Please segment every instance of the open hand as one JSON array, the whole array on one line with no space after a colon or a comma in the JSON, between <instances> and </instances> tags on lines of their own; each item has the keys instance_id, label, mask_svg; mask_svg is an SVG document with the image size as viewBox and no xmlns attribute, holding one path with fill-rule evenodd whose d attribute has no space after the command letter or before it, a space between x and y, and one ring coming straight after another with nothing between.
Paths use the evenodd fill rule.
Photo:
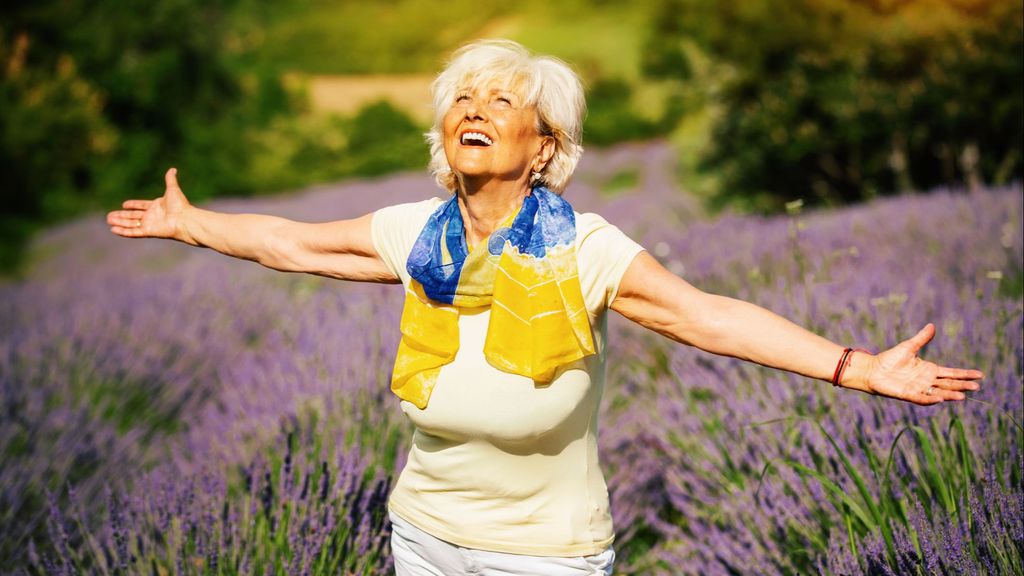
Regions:
<instances>
[{"instance_id":1,"label":"open hand","mask_svg":"<svg viewBox=\"0 0 1024 576\"><path fill-rule=\"evenodd\" d=\"M984 375L976 370L944 367L921 359L917 355L921 348L935 336L934 324L928 324L914 336L871 358L866 378L866 385L870 393L907 401L921 405L930 405L949 400L957 401L965 399L964 391L973 391L979 388L978 382Z\"/></svg>"},{"instance_id":2,"label":"open hand","mask_svg":"<svg viewBox=\"0 0 1024 576\"><path fill-rule=\"evenodd\" d=\"M163 196L154 200L127 200L122 205L123 209L109 212L106 219L112 232L121 236L135 238L148 237L181 239L179 228L181 217L190 204L179 186L176 177L176 168L170 168L165 175L166 190Z\"/></svg>"}]
</instances>

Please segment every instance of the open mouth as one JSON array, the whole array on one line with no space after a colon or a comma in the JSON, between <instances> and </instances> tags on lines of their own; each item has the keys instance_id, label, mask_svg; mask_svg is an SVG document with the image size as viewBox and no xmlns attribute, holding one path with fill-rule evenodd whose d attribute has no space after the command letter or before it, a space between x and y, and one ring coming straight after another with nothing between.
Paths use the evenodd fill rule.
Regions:
<instances>
[{"instance_id":1,"label":"open mouth","mask_svg":"<svg viewBox=\"0 0 1024 576\"><path fill-rule=\"evenodd\" d=\"M493 142L488 136L480 132L468 131L461 135L461 144L467 146L474 146L485 147L490 146Z\"/></svg>"}]
</instances>

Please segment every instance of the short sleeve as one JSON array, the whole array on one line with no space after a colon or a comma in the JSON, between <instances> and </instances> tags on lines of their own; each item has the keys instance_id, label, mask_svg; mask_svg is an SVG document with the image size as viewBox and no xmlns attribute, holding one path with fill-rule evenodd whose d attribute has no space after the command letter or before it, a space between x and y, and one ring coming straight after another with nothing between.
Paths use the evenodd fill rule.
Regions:
<instances>
[{"instance_id":1,"label":"short sleeve","mask_svg":"<svg viewBox=\"0 0 1024 576\"><path fill-rule=\"evenodd\" d=\"M429 217L443 201L439 197L419 202L393 205L378 210L374 213L371 225L371 234L374 247L388 269L406 285L410 276L406 269L407 258L415 242Z\"/></svg>"},{"instance_id":2,"label":"short sleeve","mask_svg":"<svg viewBox=\"0 0 1024 576\"><path fill-rule=\"evenodd\" d=\"M644 248L598 214L577 214L577 250L578 268L583 294L590 314L596 317L609 307L616 297L621 279L634 259Z\"/></svg>"}]
</instances>

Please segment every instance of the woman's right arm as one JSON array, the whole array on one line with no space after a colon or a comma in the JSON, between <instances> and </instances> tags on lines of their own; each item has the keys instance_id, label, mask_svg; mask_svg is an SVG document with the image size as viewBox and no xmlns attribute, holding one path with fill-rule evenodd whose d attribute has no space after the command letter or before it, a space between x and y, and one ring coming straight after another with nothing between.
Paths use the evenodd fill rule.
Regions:
<instances>
[{"instance_id":1,"label":"woman's right arm","mask_svg":"<svg viewBox=\"0 0 1024 576\"><path fill-rule=\"evenodd\" d=\"M272 269L290 272L305 272L346 280L392 283L399 282L380 258L373 245L371 233L372 213L356 219L322 223L304 223L273 216L253 214L226 214L197 208L190 204L177 183L176 170L172 168L165 174L166 188L164 196L154 200L129 200L123 203L123 210L111 211L106 219L113 233L130 238L150 237L175 239L195 246L207 247L230 256L254 261Z\"/></svg>"}]
</instances>

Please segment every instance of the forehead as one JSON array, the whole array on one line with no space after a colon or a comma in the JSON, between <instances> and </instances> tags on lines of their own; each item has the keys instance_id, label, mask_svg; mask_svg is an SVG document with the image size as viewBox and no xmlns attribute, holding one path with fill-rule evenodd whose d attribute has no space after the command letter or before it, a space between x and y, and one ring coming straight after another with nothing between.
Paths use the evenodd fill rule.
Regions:
<instances>
[{"instance_id":1,"label":"forehead","mask_svg":"<svg viewBox=\"0 0 1024 576\"><path fill-rule=\"evenodd\" d=\"M534 89L532 79L525 71L505 70L494 70L484 69L470 72L461 76L455 84L456 91L468 91L488 94L498 92L511 93L527 104L535 103Z\"/></svg>"}]
</instances>

